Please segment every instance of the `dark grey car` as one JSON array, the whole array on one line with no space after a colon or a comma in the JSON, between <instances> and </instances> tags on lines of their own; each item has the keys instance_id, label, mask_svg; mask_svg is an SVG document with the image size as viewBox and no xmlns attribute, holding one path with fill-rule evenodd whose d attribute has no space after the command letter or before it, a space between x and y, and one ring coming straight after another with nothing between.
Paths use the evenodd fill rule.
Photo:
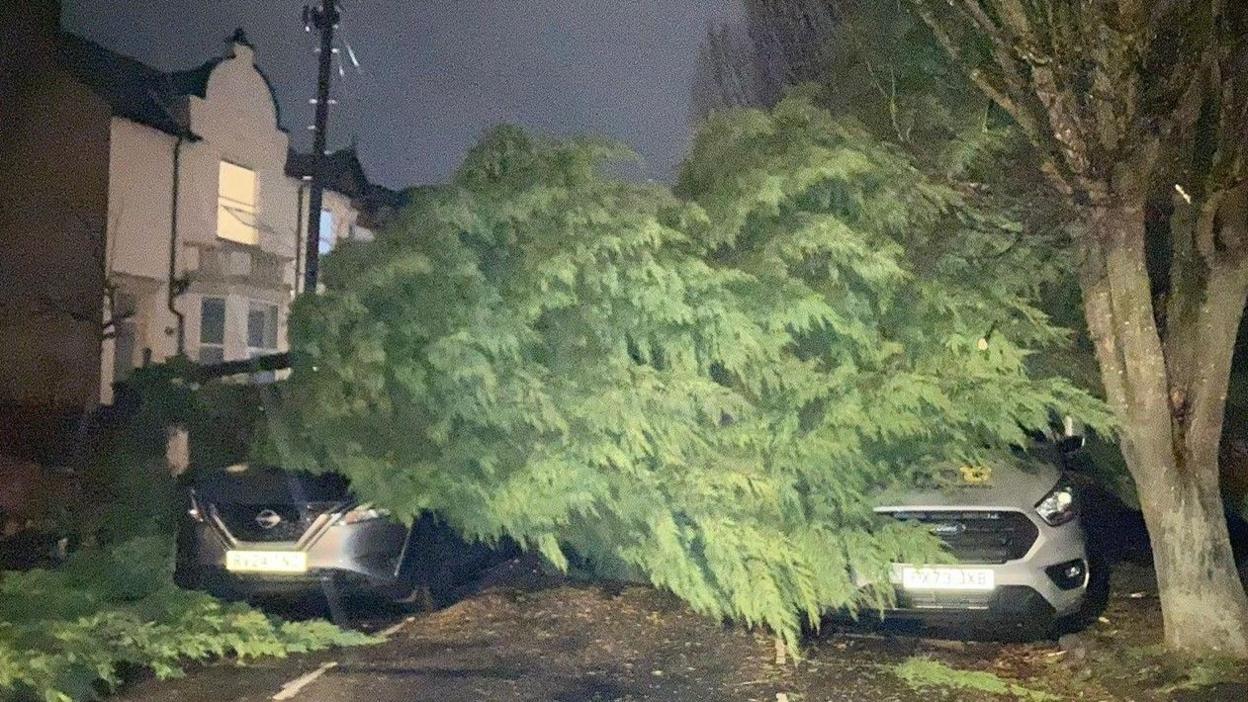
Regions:
<instances>
[{"instance_id":1,"label":"dark grey car","mask_svg":"<svg viewBox=\"0 0 1248 702\"><path fill-rule=\"evenodd\" d=\"M227 597L306 593L317 590L342 594L374 594L398 601L427 600L430 593L441 594L488 563L497 554L482 546L467 544L428 517L409 527L390 518L386 511L354 499L347 481L339 475L291 472L268 466L235 465L223 468L194 469L181 478L188 504L178 532L175 579L180 585Z\"/></svg>"}]
</instances>

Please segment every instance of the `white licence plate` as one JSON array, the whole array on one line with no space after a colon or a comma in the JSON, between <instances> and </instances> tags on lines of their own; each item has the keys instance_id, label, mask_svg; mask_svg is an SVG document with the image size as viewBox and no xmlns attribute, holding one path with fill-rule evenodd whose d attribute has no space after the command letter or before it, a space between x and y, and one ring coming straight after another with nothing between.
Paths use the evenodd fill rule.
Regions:
<instances>
[{"instance_id":1,"label":"white licence plate","mask_svg":"<svg viewBox=\"0 0 1248 702\"><path fill-rule=\"evenodd\" d=\"M916 567L904 566L902 570L902 587L908 590L956 590L989 591L994 589L995 585L994 573L991 569L943 567Z\"/></svg>"},{"instance_id":2,"label":"white licence plate","mask_svg":"<svg viewBox=\"0 0 1248 702\"><path fill-rule=\"evenodd\" d=\"M282 573L303 573L307 571L307 553L299 551L243 551L233 550L226 553L226 570L234 572Z\"/></svg>"}]
</instances>

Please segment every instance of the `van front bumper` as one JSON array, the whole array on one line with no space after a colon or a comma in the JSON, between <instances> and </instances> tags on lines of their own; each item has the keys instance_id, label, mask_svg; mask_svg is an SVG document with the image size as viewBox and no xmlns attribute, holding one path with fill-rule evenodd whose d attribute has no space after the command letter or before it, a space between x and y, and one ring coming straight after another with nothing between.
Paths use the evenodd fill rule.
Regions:
<instances>
[{"instance_id":1,"label":"van front bumper","mask_svg":"<svg viewBox=\"0 0 1248 702\"><path fill-rule=\"evenodd\" d=\"M1083 529L1078 519L1059 526L1048 525L1036 516L1027 515L1036 525L1038 533L1030 548L1019 558L1002 563L958 562L950 566L992 570L994 589L985 591L905 589L902 582L903 563L893 566L890 581L896 591L898 612L917 614L932 614L976 611L986 616L1019 617L1042 616L1061 618L1073 615L1081 610L1086 599L1089 576ZM1082 572L1073 578L1065 575L1070 567L1077 567Z\"/></svg>"}]
</instances>

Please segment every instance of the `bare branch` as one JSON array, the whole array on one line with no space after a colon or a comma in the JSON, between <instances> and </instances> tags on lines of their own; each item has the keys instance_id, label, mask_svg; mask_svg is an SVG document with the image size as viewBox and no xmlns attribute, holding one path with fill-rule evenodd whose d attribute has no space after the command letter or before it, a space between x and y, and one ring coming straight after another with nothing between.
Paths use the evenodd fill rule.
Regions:
<instances>
[{"instance_id":1,"label":"bare branch","mask_svg":"<svg viewBox=\"0 0 1248 702\"><path fill-rule=\"evenodd\" d=\"M1024 130L1030 133L1038 126L1019 110L1002 79L983 70L966 52L956 39L951 25L939 20L923 0L911 0L915 10L932 31L938 42L957 63L968 69L968 75L976 85L995 102L1012 115L1020 113L1016 119Z\"/></svg>"},{"instance_id":2,"label":"bare branch","mask_svg":"<svg viewBox=\"0 0 1248 702\"><path fill-rule=\"evenodd\" d=\"M1007 67L1000 66L1000 60L1005 42L998 33L987 38L1000 46L994 52L994 70L990 70L968 54L961 42L961 37L965 32L978 30L977 22L957 21L940 0L909 0L916 11L940 44L955 62L963 66L973 84L1012 117L1030 141L1044 157L1041 169L1059 191L1069 195L1082 187L1080 180L1067 168L1051 129L1041 111L1031 109L1028 104L1033 98L1026 82L1014 71L1005 69L1015 64L1007 55ZM940 17L932 7L939 7Z\"/></svg>"}]
</instances>

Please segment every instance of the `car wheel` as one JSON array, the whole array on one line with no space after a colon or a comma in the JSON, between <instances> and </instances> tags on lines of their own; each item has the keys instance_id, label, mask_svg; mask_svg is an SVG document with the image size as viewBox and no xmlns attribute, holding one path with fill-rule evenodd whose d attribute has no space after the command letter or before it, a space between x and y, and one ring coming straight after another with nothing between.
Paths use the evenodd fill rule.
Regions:
<instances>
[{"instance_id":1,"label":"car wheel","mask_svg":"<svg viewBox=\"0 0 1248 702\"><path fill-rule=\"evenodd\" d=\"M415 611L431 611L449 603L455 588L455 580L451 568L444 564L427 562L427 559L419 559L425 562L413 563L404 569L400 576L401 588L400 594L392 598L395 603Z\"/></svg>"}]
</instances>

